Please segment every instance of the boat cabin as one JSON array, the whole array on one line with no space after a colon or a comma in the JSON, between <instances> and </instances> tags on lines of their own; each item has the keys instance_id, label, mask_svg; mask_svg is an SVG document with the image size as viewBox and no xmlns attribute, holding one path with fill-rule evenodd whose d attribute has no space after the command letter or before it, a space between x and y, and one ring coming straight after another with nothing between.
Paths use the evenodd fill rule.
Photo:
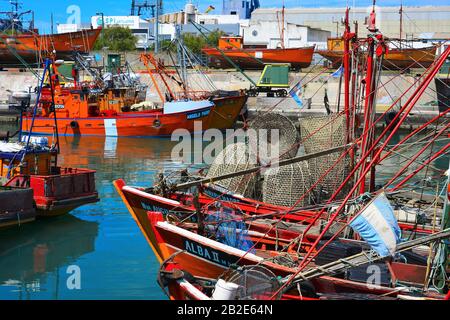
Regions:
<instances>
[{"instance_id":1,"label":"boat cabin","mask_svg":"<svg viewBox=\"0 0 450 320\"><path fill-rule=\"evenodd\" d=\"M18 144L9 144L9 148L14 147L17 151L8 150L6 144L0 142L0 176L3 181L9 180L19 175L29 176L32 175L40 175L44 176L46 175L57 174L54 165L56 162L57 154L56 150L50 151L47 149L40 149L42 150L35 149L26 153L23 161L22 161L25 151L25 149L18 150Z\"/></svg>"},{"instance_id":2,"label":"boat cabin","mask_svg":"<svg viewBox=\"0 0 450 320\"><path fill-rule=\"evenodd\" d=\"M231 37L222 37L219 39L218 48L222 50L229 50L242 49L243 47L243 37L237 36L233 37L229 36Z\"/></svg>"}]
</instances>

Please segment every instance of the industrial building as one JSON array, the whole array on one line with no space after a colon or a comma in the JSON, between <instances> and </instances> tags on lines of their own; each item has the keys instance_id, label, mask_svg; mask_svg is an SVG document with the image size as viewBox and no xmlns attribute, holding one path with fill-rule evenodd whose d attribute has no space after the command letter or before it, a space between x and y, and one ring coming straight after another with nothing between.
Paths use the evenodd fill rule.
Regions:
<instances>
[{"instance_id":1,"label":"industrial building","mask_svg":"<svg viewBox=\"0 0 450 320\"><path fill-rule=\"evenodd\" d=\"M450 37L450 6L427 6L407 7L403 6L402 38L426 38L431 36L435 33L440 33L440 37ZM333 36L342 35L343 31L342 18L344 17L346 8L285 8L285 19L287 23L310 26L310 27L323 29L331 32ZM377 25L384 35L388 37L398 38L400 35L400 7L376 7L377 19ZM365 21L373 7L357 7L350 10L350 20L359 22L359 36L365 36L367 32ZM282 8L259 8L252 12L251 21L278 21Z\"/></svg>"},{"instance_id":2,"label":"industrial building","mask_svg":"<svg viewBox=\"0 0 450 320\"><path fill-rule=\"evenodd\" d=\"M324 30L307 26L290 23L285 23L283 32L280 30L284 27L277 21L256 21L252 18L248 26L243 27L243 32L244 44L247 46L257 47L258 46L265 47L272 49L283 47L290 48L297 48L301 47L314 46L318 49L326 49L327 43L327 39L331 36L331 32Z\"/></svg>"},{"instance_id":3,"label":"industrial building","mask_svg":"<svg viewBox=\"0 0 450 320\"><path fill-rule=\"evenodd\" d=\"M224 0L223 3L222 15L237 15L241 19L250 19L252 12L256 9L260 7L260 0Z\"/></svg>"}]
</instances>

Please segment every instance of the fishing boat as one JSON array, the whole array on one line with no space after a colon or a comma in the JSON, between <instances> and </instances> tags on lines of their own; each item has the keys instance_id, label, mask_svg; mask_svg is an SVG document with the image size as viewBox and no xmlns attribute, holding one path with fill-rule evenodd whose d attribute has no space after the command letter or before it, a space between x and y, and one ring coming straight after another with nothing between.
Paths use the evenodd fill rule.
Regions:
<instances>
[{"instance_id":1,"label":"fishing boat","mask_svg":"<svg viewBox=\"0 0 450 320\"><path fill-rule=\"evenodd\" d=\"M15 226L34 221L36 216L36 211L34 207L33 194L33 189L9 188L0 186L0 228Z\"/></svg>"},{"instance_id":2,"label":"fishing boat","mask_svg":"<svg viewBox=\"0 0 450 320\"><path fill-rule=\"evenodd\" d=\"M382 68L389 70L407 70L413 68L429 68L436 58L437 46L433 46L417 48L407 47L408 43L403 37L403 6L401 5L399 9L400 20L399 25L400 27L398 39L388 39L388 46L382 62ZM344 47L344 42L342 38L330 38L327 42L327 50L318 51L318 53L331 62L331 66L334 68L338 68L342 65L345 48Z\"/></svg>"},{"instance_id":3,"label":"fishing boat","mask_svg":"<svg viewBox=\"0 0 450 320\"><path fill-rule=\"evenodd\" d=\"M217 279L234 265L233 269L252 266L264 267L280 277L288 277L293 274L298 274L298 269L294 268L298 255L293 252L281 252L274 250L268 250L264 243L257 243L258 246L250 245L245 242L247 238L241 235L247 232L242 229L234 230L236 238L241 240L234 243L234 246L212 239L206 235L199 235L200 231L193 232L179 226L175 223L165 219L162 211L156 212L135 209L134 204L127 196L121 193L124 202L152 248L159 262L163 265L168 261L175 263L181 270L187 274L204 279ZM334 293L356 293L364 295L387 295L396 296L407 291L392 288L384 286L367 286L367 282L360 282L324 275L308 279L303 290L296 287L292 288L284 293L301 299L301 297L314 298L319 296L321 292L329 294ZM412 283L418 278L417 269L423 274L427 269L400 263L391 264L393 274L404 281ZM416 268L416 273L408 275L405 269ZM443 296L430 294L425 296L443 300ZM324 266L318 267L324 271ZM265 298L271 299L271 295ZM347 266L351 265L350 260ZM171 296L176 296L173 292Z\"/></svg>"},{"instance_id":4,"label":"fishing boat","mask_svg":"<svg viewBox=\"0 0 450 320\"><path fill-rule=\"evenodd\" d=\"M256 49L243 47L243 37L220 37L218 48L203 48L201 51L209 57L209 66L216 68L227 68L234 67L230 60L236 65L243 69L264 69L265 64L276 63L289 63L293 69L308 68L311 64L315 47L292 48L279 48L275 49L259 48Z\"/></svg>"},{"instance_id":5,"label":"fishing boat","mask_svg":"<svg viewBox=\"0 0 450 320\"><path fill-rule=\"evenodd\" d=\"M25 112L21 122L22 130L28 133L33 121L35 134L54 135L56 130L59 135L89 135L135 137L166 137L171 135L175 130L184 129L191 133L202 131L213 128L218 129L224 129L231 128L237 120L248 99L244 91L232 91L194 92L185 90L179 93L173 93L165 78L167 76L164 70L158 71L167 91L167 96L158 88L162 106L148 109L135 111L132 107L142 101L135 86L127 87L111 87L101 75L90 72L95 77L95 81L87 83L76 79L70 87L61 85L55 61L52 71L53 76L51 82L44 87L39 102L39 113L33 117L30 112ZM142 58L155 64L155 68L163 68L154 58L143 54ZM132 90L131 99L126 99L128 90ZM159 85L154 78L155 85ZM55 126L55 116L57 120Z\"/></svg>"},{"instance_id":6,"label":"fishing boat","mask_svg":"<svg viewBox=\"0 0 450 320\"><path fill-rule=\"evenodd\" d=\"M33 127L30 127L28 134L24 135L22 131L19 135L19 142L1 142L0 147L0 175L4 187L11 188L32 189L33 193L34 205L37 211L38 216L52 216L63 215L83 205L98 202L99 198L95 185L95 170L76 168L65 168L58 165L59 143L59 136L55 134L55 139L51 145L47 137L32 137ZM50 60L46 60L43 79L47 76L50 65ZM38 95L39 95L44 84L42 79ZM34 107L35 113L37 109L37 102Z\"/></svg>"},{"instance_id":7,"label":"fishing boat","mask_svg":"<svg viewBox=\"0 0 450 320\"><path fill-rule=\"evenodd\" d=\"M49 54L55 54L58 59L67 59L71 58L74 52L85 53L89 53L93 48L95 43L101 32L101 28L68 33L40 35L34 27L34 14L30 11L19 13L20 2L16 1L10 1L13 7L12 11L3 13L8 17L1 20L0 30L3 32L0 35L0 66L4 67L13 66L23 67L23 62L38 67L40 65L39 61L43 61ZM28 28L22 18L27 14L33 14L33 20L31 20Z\"/></svg>"},{"instance_id":8,"label":"fishing boat","mask_svg":"<svg viewBox=\"0 0 450 320\"><path fill-rule=\"evenodd\" d=\"M388 50L383 61L382 65L384 69L395 70L400 70L414 68L428 68L434 61L436 57L437 47L435 46L429 46L431 47L419 48L393 48ZM328 45L328 50L322 50L316 51L322 56L331 62L332 68L339 68L342 64L344 54L343 41L341 38L330 38L327 43Z\"/></svg>"},{"instance_id":9,"label":"fishing boat","mask_svg":"<svg viewBox=\"0 0 450 320\"><path fill-rule=\"evenodd\" d=\"M435 60L421 77L419 87L414 84L404 93L410 96L395 115L395 121L390 123L379 133L375 134L376 116L374 110L376 94L383 56L388 52L386 41L375 25L375 7L372 9L369 30L372 34L362 43L350 29L348 8L345 17L343 76L345 103L344 111L338 115L299 121L302 140L294 144L303 144L306 155L299 156L292 155L275 163L263 160L258 167L245 162L230 165L241 169L230 171L222 164L219 175L210 175L178 183L170 183L169 179L159 178L151 189L127 186L123 180L116 180L114 184L125 205L146 238L156 257L161 264L160 283L170 298L204 300L213 297L221 285L235 290L228 299L250 298L238 294L239 290L250 293L254 287L246 288L241 282L223 278L225 274L237 272L236 278L241 279L254 268L263 268L270 279L281 278L279 286L260 295L261 299L305 298L382 299L387 296L402 299L444 299L447 288L434 285L445 281L447 275L448 245L442 242L430 251L428 245L432 242L450 238L448 199L437 192L431 204L437 209L428 222L416 220L413 225L421 224L424 232L407 232L412 222L396 213L391 201L398 207L403 192L426 191L424 186L416 187L410 180L434 161L446 153L450 144L433 152L431 156L417 161L436 139L446 135L450 126L448 122L424 142L420 150L406 160L404 165L378 187L376 183L377 167L413 137L446 116L446 112L441 113L403 138L393 146L389 144L450 54L450 47ZM242 182L250 185L262 178L246 179L255 176L270 165L277 167L276 173L264 174L263 179L271 180L264 192L279 194L290 199L288 208L269 202L275 198L267 197L268 204L249 199L233 191ZM375 265L385 279L367 287L367 269ZM365 46L366 57L359 66L352 65L349 57ZM449 179L442 170L434 179L448 191ZM350 98L357 96L358 85L364 80L366 95L359 101ZM318 202L311 209L303 199L318 188L318 197L307 198ZM224 149L223 154L247 153L245 148ZM362 128L354 123L356 115L365 117ZM418 219L423 209L420 205L411 211ZM353 76L352 67L365 71L357 78ZM423 200L421 195L407 204L412 205ZM229 189L217 189L211 184L227 185ZM266 283L259 278L255 287L263 287ZM270 221L266 227L261 226L263 217ZM334 170L340 162L342 170ZM406 259L398 260L400 252ZM419 291L420 295L416 297L411 293ZM186 174L181 174L182 180L187 179ZM426 270L442 270L431 273ZM292 221L285 219L290 214ZM250 188L239 188L245 192Z\"/></svg>"}]
</instances>

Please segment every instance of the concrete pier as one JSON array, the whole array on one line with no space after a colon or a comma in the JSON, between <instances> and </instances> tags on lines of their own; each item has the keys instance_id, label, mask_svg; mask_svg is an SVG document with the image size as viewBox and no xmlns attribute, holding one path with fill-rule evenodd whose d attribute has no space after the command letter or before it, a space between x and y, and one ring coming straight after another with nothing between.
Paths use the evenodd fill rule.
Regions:
<instances>
[{"instance_id":1,"label":"concrete pier","mask_svg":"<svg viewBox=\"0 0 450 320\"><path fill-rule=\"evenodd\" d=\"M316 66L313 70L290 74L290 83L293 84L301 81L302 87L301 97L305 105L301 109L292 98L268 98L263 94L254 98L249 98L247 106L250 116L259 111L268 111L281 113L295 119L300 117L326 114L324 103L325 92L327 93L331 111L337 113L339 97L339 78L331 77L331 71ZM411 86L415 83L420 71L419 70L406 75L400 75L395 72L383 72L381 79L382 87L377 93L377 111L380 115ZM7 90L16 91L33 89L38 84L35 76L29 72L3 71L0 75L0 104L6 100L9 93ZM416 125L424 122L438 114L437 99L434 82L432 82L411 113L408 125ZM240 73L233 70L208 70L207 74L217 89L230 90L248 89L252 84ZM133 67L139 72L142 82L149 86L147 100L155 102L160 102L155 88L149 75L145 71L145 69L140 63ZM190 70L188 79L191 90L199 90L212 89L205 87L205 77ZM256 83L261 75L261 71L249 71L245 73ZM0 115L6 116L6 118L14 121L14 115L7 114L0 107ZM398 106L405 103L412 91L399 101ZM343 95L341 95L340 109L343 109ZM177 84L169 82L175 89Z\"/></svg>"}]
</instances>

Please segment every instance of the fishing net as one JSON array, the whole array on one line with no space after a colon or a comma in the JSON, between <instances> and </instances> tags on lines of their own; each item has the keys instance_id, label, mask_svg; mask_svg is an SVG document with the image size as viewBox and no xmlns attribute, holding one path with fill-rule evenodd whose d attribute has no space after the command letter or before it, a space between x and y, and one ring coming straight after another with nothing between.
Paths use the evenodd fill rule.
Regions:
<instances>
[{"instance_id":1,"label":"fishing net","mask_svg":"<svg viewBox=\"0 0 450 320\"><path fill-rule=\"evenodd\" d=\"M299 199L309 190L311 181L311 175L308 162L304 161L286 166L268 169L265 173L262 190L264 202L276 205L290 207L294 206ZM309 194L296 205L300 207L310 204Z\"/></svg>"},{"instance_id":2,"label":"fishing net","mask_svg":"<svg viewBox=\"0 0 450 320\"><path fill-rule=\"evenodd\" d=\"M345 118L340 115L335 115L330 115L307 118L300 119L300 128L301 136L306 138L303 143L306 154L316 153L322 151L332 148L341 146L345 144ZM316 194L322 194L329 196L336 191L348 175L349 160L347 157L334 166L334 167L316 188ZM331 167L332 167L341 155L340 151L335 153L308 160L312 180L312 184L318 181L323 174ZM345 192L344 190L341 195Z\"/></svg>"},{"instance_id":3,"label":"fishing net","mask_svg":"<svg viewBox=\"0 0 450 320\"><path fill-rule=\"evenodd\" d=\"M258 114L253 122L252 120L250 127L257 132L258 138L262 141L258 141L258 147L261 148L262 144L261 142L267 140L268 143L272 143L279 151L279 159L288 159L296 156L299 148L297 143L299 139L298 131L294 123L288 118L282 115L275 113L266 113L262 114ZM273 135L271 130L277 130L278 134L277 136ZM271 154L269 151L265 154Z\"/></svg>"},{"instance_id":4,"label":"fishing net","mask_svg":"<svg viewBox=\"0 0 450 320\"><path fill-rule=\"evenodd\" d=\"M230 144L223 150L222 150L214 160L208 172L207 177L208 178L220 176L256 167L257 163L256 158L245 143L240 142L238 143ZM245 175L227 179L226 180L218 181L217 184L231 192L239 194L248 197L253 197L256 182L259 176L257 173L253 173Z\"/></svg>"},{"instance_id":5,"label":"fishing net","mask_svg":"<svg viewBox=\"0 0 450 320\"><path fill-rule=\"evenodd\" d=\"M221 278L227 282L239 285L237 297L238 300L269 300L281 287L281 285L275 274L268 269L260 265L248 266L242 267L236 270L231 270L225 273ZM278 300L282 298L280 293L273 297Z\"/></svg>"},{"instance_id":6,"label":"fishing net","mask_svg":"<svg viewBox=\"0 0 450 320\"><path fill-rule=\"evenodd\" d=\"M209 227L207 229L210 236L214 237L216 241L241 250L246 252L253 251L253 244L251 240L249 240L247 227L245 223L242 219L242 215L236 215L234 211L228 208L221 207L217 203L214 208L210 208L213 212L207 215L205 222Z\"/></svg>"}]
</instances>

